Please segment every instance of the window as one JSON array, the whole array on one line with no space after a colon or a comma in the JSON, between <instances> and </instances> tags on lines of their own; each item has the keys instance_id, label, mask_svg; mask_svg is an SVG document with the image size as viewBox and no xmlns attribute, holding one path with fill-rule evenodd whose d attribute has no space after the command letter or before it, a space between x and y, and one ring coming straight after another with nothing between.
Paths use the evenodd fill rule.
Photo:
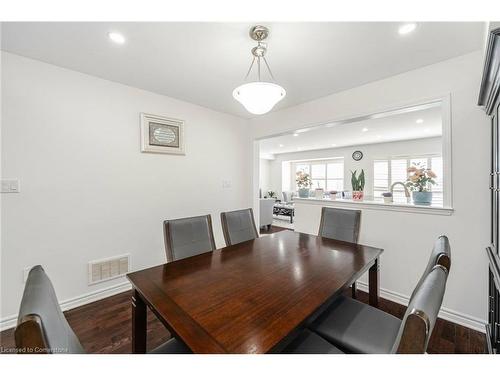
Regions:
<instances>
[{"instance_id":1,"label":"window","mask_svg":"<svg viewBox=\"0 0 500 375\"><path fill-rule=\"evenodd\" d=\"M302 172L310 174L312 182L312 189L318 188L322 188L327 191L335 190L338 191L343 191L344 169L344 163L343 158L336 158L338 159L304 161L298 162L292 164L292 171L293 185L297 190L298 188L295 181L296 172L302 171Z\"/></svg>"},{"instance_id":2,"label":"window","mask_svg":"<svg viewBox=\"0 0 500 375\"><path fill-rule=\"evenodd\" d=\"M432 169L437 174L436 185L430 186L433 193L433 198L432 205L443 206L444 197L443 196L443 163L441 155L430 155L428 156L420 156L398 157L383 159L374 161L374 186L373 195L375 200L380 200L382 192L389 192L392 184L396 182L405 182L408 175L407 168L414 164L418 163L423 167ZM404 188L400 185L394 186L394 201L405 201Z\"/></svg>"}]
</instances>

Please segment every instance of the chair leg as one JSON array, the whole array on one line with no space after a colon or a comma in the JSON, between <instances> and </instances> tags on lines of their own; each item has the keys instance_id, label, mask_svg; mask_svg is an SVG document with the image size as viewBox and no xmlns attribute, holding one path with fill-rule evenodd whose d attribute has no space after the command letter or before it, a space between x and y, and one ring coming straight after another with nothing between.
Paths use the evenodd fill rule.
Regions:
<instances>
[{"instance_id":1,"label":"chair leg","mask_svg":"<svg viewBox=\"0 0 500 375\"><path fill-rule=\"evenodd\" d=\"M353 299L357 299L357 293L356 284L355 282L351 285L351 289L352 297Z\"/></svg>"}]
</instances>

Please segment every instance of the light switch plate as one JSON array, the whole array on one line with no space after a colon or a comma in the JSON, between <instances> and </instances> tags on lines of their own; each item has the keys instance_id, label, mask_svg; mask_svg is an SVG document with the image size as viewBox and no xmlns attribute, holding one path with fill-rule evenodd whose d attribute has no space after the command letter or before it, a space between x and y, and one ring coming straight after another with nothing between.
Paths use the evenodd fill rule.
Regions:
<instances>
[{"instance_id":1,"label":"light switch plate","mask_svg":"<svg viewBox=\"0 0 500 375\"><path fill-rule=\"evenodd\" d=\"M20 191L19 180L17 179L2 179L1 182L1 193L19 193Z\"/></svg>"}]
</instances>

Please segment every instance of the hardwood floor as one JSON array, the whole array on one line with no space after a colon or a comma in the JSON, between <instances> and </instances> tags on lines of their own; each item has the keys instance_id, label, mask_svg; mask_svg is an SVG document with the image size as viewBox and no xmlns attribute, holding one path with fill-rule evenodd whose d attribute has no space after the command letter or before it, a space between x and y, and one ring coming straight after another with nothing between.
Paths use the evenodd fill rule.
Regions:
<instances>
[{"instance_id":1,"label":"hardwood floor","mask_svg":"<svg viewBox=\"0 0 500 375\"><path fill-rule=\"evenodd\" d=\"M260 234L269 234L279 232L285 230L293 230L291 229L282 227L274 226L270 226L272 227L268 230L269 229L265 228L266 227L260 228Z\"/></svg>"},{"instance_id":2,"label":"hardwood floor","mask_svg":"<svg viewBox=\"0 0 500 375\"><path fill-rule=\"evenodd\" d=\"M96 302L67 311L64 314L87 353L131 353L131 307L130 302L131 292L125 292ZM150 351L170 338L170 334L160 321L148 309L148 333L147 350ZM15 347L14 336L14 328L0 333L0 348L11 348Z\"/></svg>"},{"instance_id":3,"label":"hardwood floor","mask_svg":"<svg viewBox=\"0 0 500 375\"><path fill-rule=\"evenodd\" d=\"M83 346L88 353L131 353L131 309L130 302L131 292L126 292L81 307L70 310L64 313L69 323L79 338ZM485 353L485 334L473 330L438 318L428 348L428 353L434 354L461 353ZM169 332L152 313L148 310L148 333L147 350L151 350L170 338ZM399 318L403 317L406 307L381 298L379 308ZM0 332L0 353L8 353L10 348L14 348L14 329ZM368 294L358 290L358 299L363 302L368 303ZM272 227L270 231L261 231L261 233L273 233L287 228ZM346 295L350 297L350 290L346 290Z\"/></svg>"}]
</instances>

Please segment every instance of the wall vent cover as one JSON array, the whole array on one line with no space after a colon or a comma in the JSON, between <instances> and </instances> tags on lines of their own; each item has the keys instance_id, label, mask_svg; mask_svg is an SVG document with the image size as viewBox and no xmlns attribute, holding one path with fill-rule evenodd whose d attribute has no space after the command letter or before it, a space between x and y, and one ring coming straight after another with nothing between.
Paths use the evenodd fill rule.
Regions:
<instances>
[{"instance_id":1,"label":"wall vent cover","mask_svg":"<svg viewBox=\"0 0 500 375\"><path fill-rule=\"evenodd\" d=\"M117 278L124 275L129 272L130 268L130 254L127 254L114 257L92 261L88 263L88 284L90 285L101 282Z\"/></svg>"}]
</instances>

